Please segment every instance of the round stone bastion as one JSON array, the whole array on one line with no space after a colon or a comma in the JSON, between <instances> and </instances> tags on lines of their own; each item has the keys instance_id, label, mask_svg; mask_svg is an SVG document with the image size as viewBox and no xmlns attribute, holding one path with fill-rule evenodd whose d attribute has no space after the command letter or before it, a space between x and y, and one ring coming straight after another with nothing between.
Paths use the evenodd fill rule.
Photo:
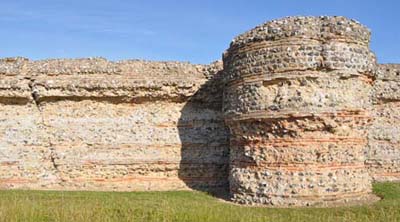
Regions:
<instances>
[{"instance_id":1,"label":"round stone bastion","mask_svg":"<svg viewBox=\"0 0 400 222\"><path fill-rule=\"evenodd\" d=\"M370 31L358 22L342 17L320 16L322 17L289 17L265 23L237 37L231 42L230 47L224 54L224 103L223 108L225 121L230 130L230 193L233 201L240 204L284 206L326 206L344 203L358 203L369 200L371 191L371 178L365 165L364 151L367 144L367 127L371 121L368 108L371 104L369 96L371 90L376 61L374 54L369 50Z\"/></svg>"}]
</instances>

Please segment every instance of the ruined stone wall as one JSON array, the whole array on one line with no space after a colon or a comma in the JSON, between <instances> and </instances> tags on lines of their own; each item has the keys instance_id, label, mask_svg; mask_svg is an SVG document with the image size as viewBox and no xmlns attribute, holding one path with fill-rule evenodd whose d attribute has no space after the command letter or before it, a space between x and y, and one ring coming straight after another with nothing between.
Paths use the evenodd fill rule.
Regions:
<instances>
[{"instance_id":1,"label":"ruined stone wall","mask_svg":"<svg viewBox=\"0 0 400 222\"><path fill-rule=\"evenodd\" d=\"M400 181L400 64L386 64L382 65L379 65L375 76L374 88L372 94L372 100L373 104L372 109L373 119L373 123L369 131L369 144L367 150L367 164L374 179L378 181Z\"/></svg>"},{"instance_id":2,"label":"ruined stone wall","mask_svg":"<svg viewBox=\"0 0 400 222\"><path fill-rule=\"evenodd\" d=\"M371 177L377 181L400 180L399 117L400 65L376 65L375 55L369 49L370 31L356 21L340 17L290 17L265 23L235 38L224 56L224 65L220 62L204 65L174 62L154 62L135 60L111 62L101 58L30 61L23 58L0 58L0 184L0 188L83 190L170 190L193 189L208 191L220 191L229 187L233 200L239 203L281 206L308 206L368 199L371 188Z\"/></svg>"},{"instance_id":3,"label":"ruined stone wall","mask_svg":"<svg viewBox=\"0 0 400 222\"><path fill-rule=\"evenodd\" d=\"M234 201L247 204L263 204L279 206L296 206L324 205L330 202L343 202L364 199L371 191L371 180L364 163L364 149L367 143L366 128L370 118L366 110L370 105L368 96L372 85L372 71L375 66L375 56L369 49L369 30L357 22L341 17L291 17L265 23L235 38L224 57L224 69L226 85L224 96L224 110L225 118L231 132L230 155L230 192Z\"/></svg>"},{"instance_id":4,"label":"ruined stone wall","mask_svg":"<svg viewBox=\"0 0 400 222\"><path fill-rule=\"evenodd\" d=\"M103 59L82 59L31 61L22 58L4 59L0 61L0 119L2 123L0 127L0 188L56 189L103 190L170 190L194 188L210 191L227 187L227 169L228 147L227 134L221 115L221 84L219 84L221 64L217 63L207 66L173 62L161 62L133 61L110 62Z\"/></svg>"}]
</instances>

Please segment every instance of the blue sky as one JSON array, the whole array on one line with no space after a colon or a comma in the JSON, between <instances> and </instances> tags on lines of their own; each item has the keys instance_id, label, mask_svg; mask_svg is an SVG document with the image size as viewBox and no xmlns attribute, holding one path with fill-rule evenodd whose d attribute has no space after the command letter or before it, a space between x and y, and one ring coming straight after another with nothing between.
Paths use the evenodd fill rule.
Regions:
<instances>
[{"instance_id":1,"label":"blue sky","mask_svg":"<svg viewBox=\"0 0 400 222\"><path fill-rule=\"evenodd\" d=\"M221 58L222 53L228 46L233 37L267 20L293 15L341 15L356 19L370 28L373 32L371 46L377 55L379 63L400 63L400 0L277 0L273 1L263 0L199 0L195 1L185 0L179 1L169 0L131 0L20 0L0 0L0 57L11 56L23 56L31 59L88 57L99 56L112 60L139 58L151 60L166 60L189 61L193 63L208 63Z\"/></svg>"}]
</instances>

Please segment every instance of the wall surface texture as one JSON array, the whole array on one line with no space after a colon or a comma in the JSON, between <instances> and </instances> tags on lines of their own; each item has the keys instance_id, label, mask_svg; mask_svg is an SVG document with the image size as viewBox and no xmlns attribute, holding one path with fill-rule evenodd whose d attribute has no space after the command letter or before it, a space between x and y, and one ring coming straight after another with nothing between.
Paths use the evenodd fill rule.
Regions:
<instances>
[{"instance_id":1,"label":"wall surface texture","mask_svg":"<svg viewBox=\"0 0 400 222\"><path fill-rule=\"evenodd\" d=\"M0 185L3 188L58 189L102 190L168 190L194 188L208 190L227 188L228 147L227 132L221 116L221 101L222 93L219 78L220 63L205 66L183 63L134 61L110 62L103 59L49 60L32 62L21 58L5 59L0 61L1 84L0 93L1 110Z\"/></svg>"},{"instance_id":2,"label":"wall surface texture","mask_svg":"<svg viewBox=\"0 0 400 222\"><path fill-rule=\"evenodd\" d=\"M367 150L367 164L374 179L378 181L400 181L400 64L385 64L383 65L379 65L375 76L374 86L371 97L373 104L372 109L373 119L373 123L369 131L369 144Z\"/></svg>"},{"instance_id":3,"label":"wall surface texture","mask_svg":"<svg viewBox=\"0 0 400 222\"><path fill-rule=\"evenodd\" d=\"M209 65L196 65L178 62L154 62L135 60L113 62L100 58L74 59L57 59L33 61L21 57L0 59L0 189L112 190L119 191L148 190L178 190L191 189L221 193L229 190L233 201L246 204L263 204L277 206L298 206L321 205L332 202L358 201L367 197L371 190L371 180L400 180L400 84L400 65L377 65L374 54L369 49L370 31L358 22L341 17L289 17L265 23L235 38L224 55L223 62L216 62Z\"/></svg>"}]
</instances>

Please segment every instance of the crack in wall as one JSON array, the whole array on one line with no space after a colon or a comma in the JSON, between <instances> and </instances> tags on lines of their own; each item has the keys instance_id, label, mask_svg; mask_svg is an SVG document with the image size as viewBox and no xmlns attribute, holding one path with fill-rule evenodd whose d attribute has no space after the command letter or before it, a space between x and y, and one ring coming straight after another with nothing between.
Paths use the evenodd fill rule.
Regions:
<instances>
[{"instance_id":1,"label":"crack in wall","mask_svg":"<svg viewBox=\"0 0 400 222\"><path fill-rule=\"evenodd\" d=\"M37 89L36 90L34 86L35 84L35 79L33 79L29 77L25 77L24 79L29 80L28 86L30 90L31 94L31 98L34 103L38 109L40 112L41 110L39 104L38 97L39 97Z\"/></svg>"},{"instance_id":2,"label":"crack in wall","mask_svg":"<svg viewBox=\"0 0 400 222\"><path fill-rule=\"evenodd\" d=\"M30 80L28 84L28 86L31 91L31 98L36 107L39 112L40 116L40 122L44 131L46 132L46 136L48 130L43 113L43 111L40 105L39 97L40 98L39 92L35 87L35 80L36 79L28 77L24 79ZM50 136L48 136L47 139L47 147L49 147L50 154L49 159L51 163L51 166L54 168L53 173L54 173L56 177L58 182L57 183L61 185L60 183L64 181L61 177L60 175L60 171L56 162L57 156L56 152L53 146Z\"/></svg>"}]
</instances>

